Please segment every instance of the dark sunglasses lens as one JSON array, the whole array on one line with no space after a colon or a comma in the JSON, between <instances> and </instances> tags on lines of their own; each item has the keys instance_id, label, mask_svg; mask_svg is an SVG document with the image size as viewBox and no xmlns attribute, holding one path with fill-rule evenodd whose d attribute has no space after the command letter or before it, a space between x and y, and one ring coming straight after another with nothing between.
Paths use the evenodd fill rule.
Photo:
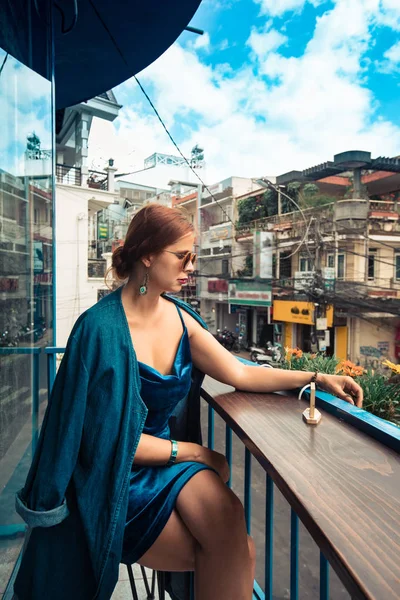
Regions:
<instances>
[{"instance_id":1,"label":"dark sunglasses lens","mask_svg":"<svg viewBox=\"0 0 400 600\"><path fill-rule=\"evenodd\" d=\"M196 259L196 254L192 253L188 253L184 259L183 266L184 269L189 263L190 262L194 263Z\"/></svg>"}]
</instances>

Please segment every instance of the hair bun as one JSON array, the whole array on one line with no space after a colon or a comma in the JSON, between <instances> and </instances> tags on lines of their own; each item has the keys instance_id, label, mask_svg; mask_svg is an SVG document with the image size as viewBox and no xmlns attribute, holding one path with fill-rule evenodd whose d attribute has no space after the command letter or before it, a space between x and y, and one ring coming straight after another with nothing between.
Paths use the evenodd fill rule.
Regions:
<instances>
[{"instance_id":1,"label":"hair bun","mask_svg":"<svg viewBox=\"0 0 400 600\"><path fill-rule=\"evenodd\" d=\"M118 246L114 251L112 255L112 267L118 279L126 279L129 274L129 265L127 259L127 254L126 250L124 246Z\"/></svg>"}]
</instances>

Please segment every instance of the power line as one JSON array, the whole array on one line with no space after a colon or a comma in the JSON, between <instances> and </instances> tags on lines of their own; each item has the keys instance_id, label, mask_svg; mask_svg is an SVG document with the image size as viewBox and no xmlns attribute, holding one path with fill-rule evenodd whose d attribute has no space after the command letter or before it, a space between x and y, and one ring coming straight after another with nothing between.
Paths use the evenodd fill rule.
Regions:
<instances>
[{"instance_id":1,"label":"power line","mask_svg":"<svg viewBox=\"0 0 400 600\"><path fill-rule=\"evenodd\" d=\"M190 169L208 192L213 199L232 223L234 225L229 216L213 195L207 186L183 154L165 124L158 112L154 104L138 79L135 74L134 78L150 105L165 131L173 144ZM107 25L101 16L92 0L89 1L107 33L126 66L130 69L130 67L116 40L110 31ZM198 200L201 209L201 197Z\"/></svg>"}]
</instances>

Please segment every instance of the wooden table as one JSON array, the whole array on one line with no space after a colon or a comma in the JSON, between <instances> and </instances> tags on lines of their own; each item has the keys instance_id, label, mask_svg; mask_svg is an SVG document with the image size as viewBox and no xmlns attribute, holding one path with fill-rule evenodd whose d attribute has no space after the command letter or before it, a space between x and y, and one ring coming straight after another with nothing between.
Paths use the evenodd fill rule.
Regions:
<instances>
[{"instance_id":1,"label":"wooden table","mask_svg":"<svg viewBox=\"0 0 400 600\"><path fill-rule=\"evenodd\" d=\"M322 420L318 426L305 425L301 415L307 404L293 396L274 394L258 394L235 391L226 385L226 393L218 393L213 379L206 377L203 386L203 396L239 437L270 476L298 515L354 599L400 600L400 455L353 427L322 410Z\"/></svg>"}]
</instances>

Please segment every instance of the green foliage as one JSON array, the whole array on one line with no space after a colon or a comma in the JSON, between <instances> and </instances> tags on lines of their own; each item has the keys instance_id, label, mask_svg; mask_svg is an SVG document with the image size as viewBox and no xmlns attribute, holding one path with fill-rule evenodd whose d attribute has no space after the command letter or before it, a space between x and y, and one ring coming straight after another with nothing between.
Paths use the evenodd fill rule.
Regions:
<instances>
[{"instance_id":1,"label":"green foliage","mask_svg":"<svg viewBox=\"0 0 400 600\"><path fill-rule=\"evenodd\" d=\"M363 375L355 379L360 385L364 392L364 403L363 408L375 415L400 425L400 384L389 383L387 376L370 370Z\"/></svg>"},{"instance_id":2,"label":"green foliage","mask_svg":"<svg viewBox=\"0 0 400 600\"><path fill-rule=\"evenodd\" d=\"M253 221L277 214L278 210L278 196L276 190L266 190L265 192L260 194L243 199L238 202L238 220L237 224L239 227L247 224Z\"/></svg>"},{"instance_id":3,"label":"green foliage","mask_svg":"<svg viewBox=\"0 0 400 600\"><path fill-rule=\"evenodd\" d=\"M329 357L322 353L318 353L314 354L310 353L302 353L301 357L292 356L290 360L284 358L282 362L281 368L285 369L307 371L313 371L317 370L322 373L331 374L335 374L337 366L341 362L337 357Z\"/></svg>"},{"instance_id":4,"label":"green foliage","mask_svg":"<svg viewBox=\"0 0 400 600\"><path fill-rule=\"evenodd\" d=\"M253 273L253 254L246 256L245 260L245 264L244 268L237 271L237 275L240 277L252 277Z\"/></svg>"},{"instance_id":5,"label":"green foliage","mask_svg":"<svg viewBox=\"0 0 400 600\"><path fill-rule=\"evenodd\" d=\"M389 374L369 370L362 375L354 378L362 388L364 393L364 399L363 408L367 411L375 415L392 422L400 426L400 383L389 383ZM284 369L306 371L313 371L317 370L321 373L334 374L337 372L337 368L341 361L334 356L329 357L322 353L310 354L312 353L303 353L297 350L288 351L283 359L280 368ZM299 356L290 352L298 353Z\"/></svg>"},{"instance_id":6,"label":"green foliage","mask_svg":"<svg viewBox=\"0 0 400 600\"><path fill-rule=\"evenodd\" d=\"M302 208L310 208L322 206L335 201L334 197L325 194L321 194L318 187L315 183L307 183L303 185L299 182L293 182L287 185L286 193L295 200L298 205ZM296 210L294 205L290 210Z\"/></svg>"}]
</instances>

